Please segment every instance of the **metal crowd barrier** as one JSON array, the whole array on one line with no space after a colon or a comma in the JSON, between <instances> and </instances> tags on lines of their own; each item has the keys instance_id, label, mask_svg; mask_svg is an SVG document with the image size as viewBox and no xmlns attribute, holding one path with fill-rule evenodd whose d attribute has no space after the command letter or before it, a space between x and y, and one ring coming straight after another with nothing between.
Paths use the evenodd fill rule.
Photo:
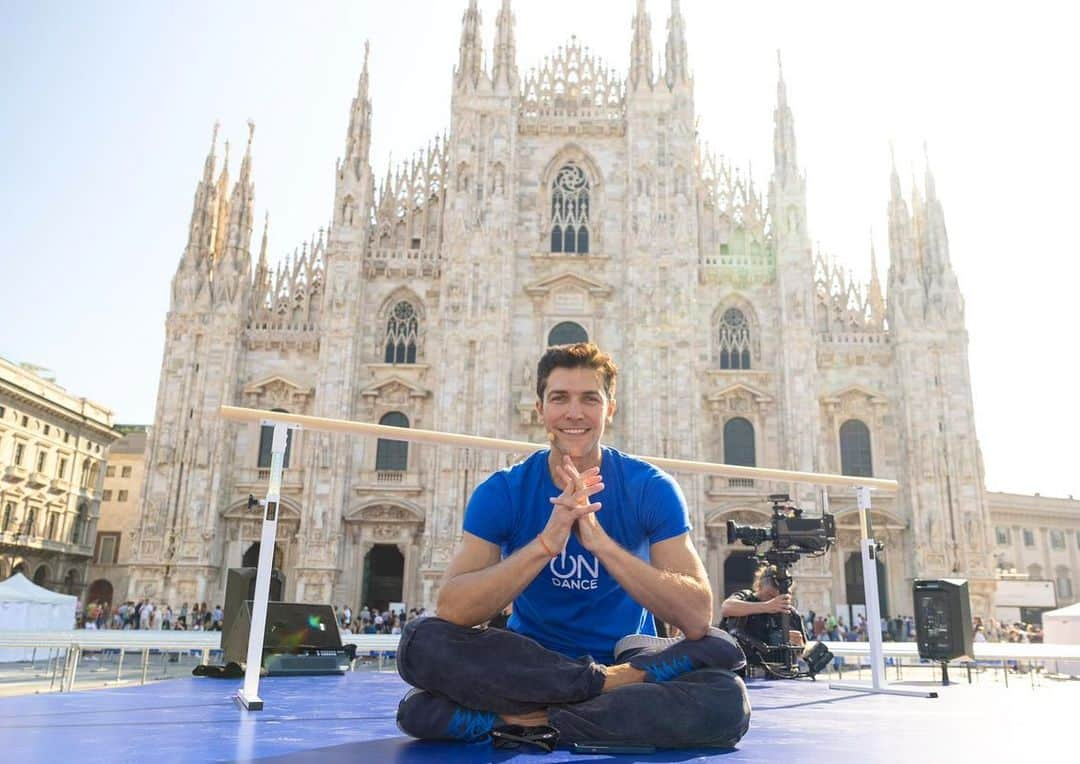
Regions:
<instances>
[{"instance_id":1,"label":"metal crowd barrier","mask_svg":"<svg viewBox=\"0 0 1080 764\"><path fill-rule=\"evenodd\" d=\"M1026 663L1030 669L1034 663L1045 665L1061 661L1080 661L1080 645L1070 645L1038 643L978 642L973 644L974 654L971 659L962 658L948 662L952 665L966 666L969 670L974 666L989 664L1000 664L1006 686L1008 686L1008 665ZM882 657L894 659L898 675L905 660L917 665L920 661L917 644L913 642L886 642L882 644ZM853 657L857 658L870 657L870 642L826 641L822 642L835 656L842 658ZM938 666L942 661L924 661L923 666ZM1034 687L1035 671L1028 671ZM861 660L858 667L862 666Z\"/></svg>"},{"instance_id":2,"label":"metal crowd barrier","mask_svg":"<svg viewBox=\"0 0 1080 764\"><path fill-rule=\"evenodd\" d=\"M0 648L20 648L32 650L32 664L38 650L47 651L51 667L50 689L54 688L59 678L59 692L71 692L83 652L115 650L119 653L116 680L120 680L125 654L129 652L141 652L142 657L140 685L146 683L148 676L151 650L158 653L179 652L201 652L203 665L209 663L211 651L221 651L221 633L156 630L89 630L51 631L49 632L0 631ZM356 645L358 658L364 653L375 653L381 671L388 653L395 653L401 636L396 634L354 634L347 632L341 635L342 643Z\"/></svg>"}]
</instances>

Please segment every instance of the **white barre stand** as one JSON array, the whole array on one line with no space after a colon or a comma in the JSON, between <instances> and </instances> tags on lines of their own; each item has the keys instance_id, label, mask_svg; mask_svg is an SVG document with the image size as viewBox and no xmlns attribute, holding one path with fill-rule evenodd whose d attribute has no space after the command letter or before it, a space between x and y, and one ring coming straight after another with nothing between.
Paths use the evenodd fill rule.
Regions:
<instances>
[{"instance_id":1,"label":"white barre stand","mask_svg":"<svg viewBox=\"0 0 1080 764\"><path fill-rule=\"evenodd\" d=\"M870 516L870 488L863 486L855 488L860 522L862 561L867 617L867 627L869 639L872 683L868 684L860 682L842 682L830 683L830 689L927 698L938 698L937 692L931 691L890 687L885 680L884 661L881 630L881 622L876 563L878 544L872 537L872 528Z\"/></svg>"},{"instance_id":2,"label":"white barre stand","mask_svg":"<svg viewBox=\"0 0 1080 764\"><path fill-rule=\"evenodd\" d=\"M284 458L290 429L299 429L298 425L290 425L265 419L261 424L273 426L270 475L266 498L263 504L264 510L257 570L244 679L243 685L235 697L246 710L253 711L263 710L264 703L258 694L268 605L271 569L275 544Z\"/></svg>"}]
</instances>

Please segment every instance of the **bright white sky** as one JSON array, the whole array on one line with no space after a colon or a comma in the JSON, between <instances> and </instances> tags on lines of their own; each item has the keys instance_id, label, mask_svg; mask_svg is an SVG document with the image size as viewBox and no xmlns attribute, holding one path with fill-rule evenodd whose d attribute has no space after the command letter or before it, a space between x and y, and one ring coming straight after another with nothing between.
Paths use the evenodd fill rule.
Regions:
<instances>
[{"instance_id":1,"label":"bright white sky","mask_svg":"<svg viewBox=\"0 0 1080 764\"><path fill-rule=\"evenodd\" d=\"M152 422L171 278L185 243L192 198L215 119L233 145L234 172L249 116L257 122L254 155L257 219L271 212L271 251L279 258L327 222L331 213L333 161L340 155L366 38L372 40L373 165L381 178L391 154L402 159L448 127L451 77L466 0L128 3L6 3L0 39L0 144L8 148L0 181L0 227L5 248L0 275L0 356L49 367L67 389L113 407L118 422ZM801 163L807 175L811 236L863 279L868 273L871 230L884 279L887 262L888 141L892 138L907 195L913 173L922 179L924 139L944 205L954 265L966 298L977 427L990 489L1080 496L1077 322L1078 125L1076 20L1068 3L831 3L683 0L701 136L715 151L752 170L762 190L770 173L777 48L782 50ZM523 73L573 34L622 73L627 69L633 0L515 0L518 64ZM649 0L655 54L662 55L669 2ZM480 0L488 51L500 0Z\"/></svg>"}]
</instances>

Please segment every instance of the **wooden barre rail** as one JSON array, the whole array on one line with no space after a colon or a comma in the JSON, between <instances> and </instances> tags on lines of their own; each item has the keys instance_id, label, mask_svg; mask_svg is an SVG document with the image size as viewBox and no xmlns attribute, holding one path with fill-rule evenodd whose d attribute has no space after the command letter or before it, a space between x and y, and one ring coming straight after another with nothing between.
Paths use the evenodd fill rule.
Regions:
<instances>
[{"instance_id":1,"label":"wooden barre rail","mask_svg":"<svg viewBox=\"0 0 1080 764\"><path fill-rule=\"evenodd\" d=\"M514 453L531 453L548 448L547 442L542 444L487 437L358 422L222 405L219 412L224 419L237 422L282 423L309 430L373 436L393 440L439 445L470 447ZM652 456L636 456L644 461L673 472L688 472L736 478L756 479L830 486L863 487L889 492L896 492L899 486L895 480L739 466Z\"/></svg>"}]
</instances>

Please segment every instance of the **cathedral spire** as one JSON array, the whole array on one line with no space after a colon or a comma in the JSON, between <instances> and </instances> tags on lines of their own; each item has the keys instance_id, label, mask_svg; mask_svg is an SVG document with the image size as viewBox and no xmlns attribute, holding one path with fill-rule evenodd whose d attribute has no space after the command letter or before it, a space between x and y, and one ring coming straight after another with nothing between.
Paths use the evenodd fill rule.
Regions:
<instances>
[{"instance_id":1,"label":"cathedral spire","mask_svg":"<svg viewBox=\"0 0 1080 764\"><path fill-rule=\"evenodd\" d=\"M666 62L665 79L669 88L673 90L676 86L687 84L689 80L686 39L685 41L685 23L681 14L679 0L671 0L671 10L667 25L668 33L665 54Z\"/></svg>"},{"instance_id":2,"label":"cathedral spire","mask_svg":"<svg viewBox=\"0 0 1080 764\"><path fill-rule=\"evenodd\" d=\"M264 224L259 255L253 281L253 289L252 310L255 311L263 308L270 292L270 270L268 264L268 242L269 212L265 212Z\"/></svg>"},{"instance_id":3,"label":"cathedral spire","mask_svg":"<svg viewBox=\"0 0 1080 764\"><path fill-rule=\"evenodd\" d=\"M923 147L925 166L925 188L928 201L936 201L936 186L929 159L927 142L924 139Z\"/></svg>"},{"instance_id":4,"label":"cathedral spire","mask_svg":"<svg viewBox=\"0 0 1080 764\"><path fill-rule=\"evenodd\" d=\"M633 33L630 56L630 70L629 75L631 90L635 90L639 88L652 90L653 84L652 54L651 33L651 23L645 5L645 0L637 0L636 12L632 22Z\"/></svg>"},{"instance_id":5,"label":"cathedral spire","mask_svg":"<svg viewBox=\"0 0 1080 764\"><path fill-rule=\"evenodd\" d=\"M203 182L211 184L212 180L216 161L216 142L220 127L220 121L216 120L213 127L211 144L204 164Z\"/></svg>"},{"instance_id":6,"label":"cathedral spire","mask_svg":"<svg viewBox=\"0 0 1080 764\"><path fill-rule=\"evenodd\" d=\"M516 63L516 49L514 33L515 18L512 11L510 0L503 0L501 7L496 20L496 32L494 49L493 80L496 89L504 85L512 91L516 91L518 82L518 73Z\"/></svg>"},{"instance_id":7,"label":"cathedral spire","mask_svg":"<svg viewBox=\"0 0 1080 764\"><path fill-rule=\"evenodd\" d=\"M895 156L895 147L891 140L889 145L890 157L890 165L891 169L890 182L891 204L903 203L901 185L896 167Z\"/></svg>"},{"instance_id":8,"label":"cathedral spire","mask_svg":"<svg viewBox=\"0 0 1080 764\"><path fill-rule=\"evenodd\" d=\"M478 9L476 0L470 0L462 19L462 29L459 50L459 61L455 73L455 82L458 89L474 89L478 87L481 79L484 75L483 54L481 43L481 15Z\"/></svg>"},{"instance_id":9,"label":"cathedral spire","mask_svg":"<svg viewBox=\"0 0 1080 764\"><path fill-rule=\"evenodd\" d=\"M786 85L783 76L781 56L778 49L777 54L778 68L777 103L774 113L774 173L777 181L782 186L798 177L798 167L793 115L787 101Z\"/></svg>"},{"instance_id":10,"label":"cathedral spire","mask_svg":"<svg viewBox=\"0 0 1080 764\"><path fill-rule=\"evenodd\" d=\"M207 239L208 249L207 254L212 268L216 264L224 250L226 232L229 216L229 163L230 143L226 140L224 146L224 157L222 167L215 185L214 198L214 207L212 213L212 227Z\"/></svg>"},{"instance_id":11,"label":"cathedral spire","mask_svg":"<svg viewBox=\"0 0 1080 764\"><path fill-rule=\"evenodd\" d=\"M364 62L358 84L357 93L353 100L345 148L344 166L352 171L355 178L359 179L363 167L368 162L371 137L371 103L369 95L369 60L370 48L369 41L364 42Z\"/></svg>"},{"instance_id":12,"label":"cathedral spire","mask_svg":"<svg viewBox=\"0 0 1080 764\"><path fill-rule=\"evenodd\" d=\"M871 230L870 258L871 274L868 290L868 305L870 309L872 321L880 327L885 314L885 303L878 272L876 253L873 242L873 235Z\"/></svg>"},{"instance_id":13,"label":"cathedral spire","mask_svg":"<svg viewBox=\"0 0 1080 764\"><path fill-rule=\"evenodd\" d=\"M196 188L189 228L189 236L180 267L193 267L205 254L205 248L212 234L215 208L216 189L214 181L214 174L216 167L216 143L221 123L216 120L213 127L211 144L204 162L203 174Z\"/></svg>"},{"instance_id":14,"label":"cathedral spire","mask_svg":"<svg viewBox=\"0 0 1080 764\"><path fill-rule=\"evenodd\" d=\"M233 188L227 206L223 209L225 228L219 228L220 243L216 250L214 284L215 299L221 296L233 302L242 289L247 288L251 265L250 246L253 224L254 185L251 179L251 150L255 128L254 121L248 120L249 134L238 178Z\"/></svg>"},{"instance_id":15,"label":"cathedral spire","mask_svg":"<svg viewBox=\"0 0 1080 764\"><path fill-rule=\"evenodd\" d=\"M925 258L929 278L947 281L951 280L951 263L943 207L937 196L935 180L930 165L927 147L924 140L925 173L924 180L926 197L925 204Z\"/></svg>"}]
</instances>

